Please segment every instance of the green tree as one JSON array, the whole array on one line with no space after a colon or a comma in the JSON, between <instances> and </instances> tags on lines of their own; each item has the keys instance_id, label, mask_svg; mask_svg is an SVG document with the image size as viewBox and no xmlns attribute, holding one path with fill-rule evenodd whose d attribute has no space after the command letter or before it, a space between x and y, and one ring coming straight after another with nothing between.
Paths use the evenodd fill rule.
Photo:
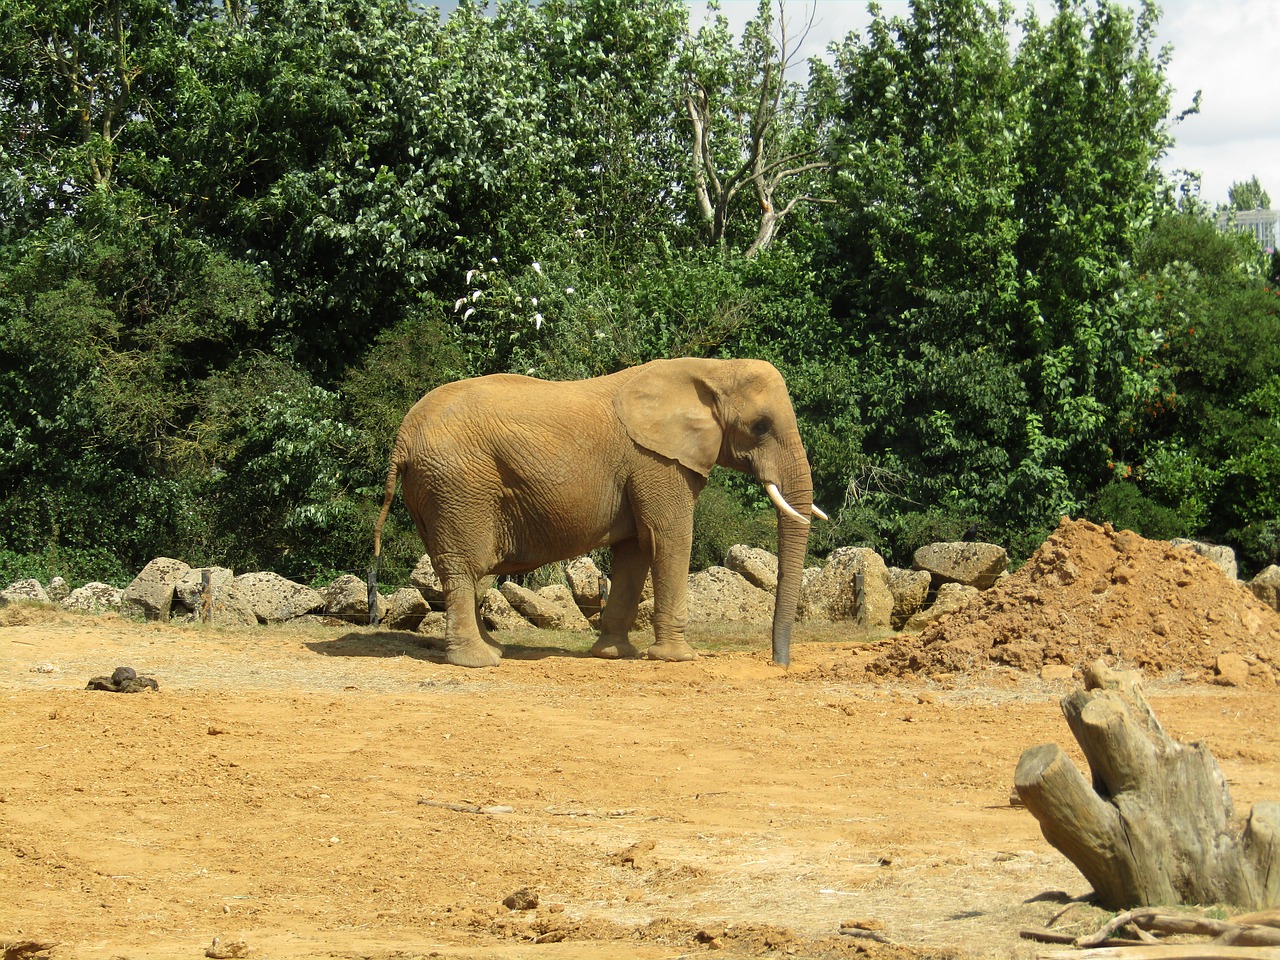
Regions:
<instances>
[{"instance_id":1,"label":"green tree","mask_svg":"<svg viewBox=\"0 0 1280 960\"><path fill-rule=\"evenodd\" d=\"M1254 569L1276 560L1280 549L1280 402L1280 384L1274 371L1280 367L1280 298L1264 278L1256 244L1242 235L1222 233L1208 219L1186 214L1163 217L1139 250L1137 262L1159 326L1155 349L1140 361L1154 373L1148 388L1133 398L1128 429L1115 449L1116 479L1136 488L1128 497L1138 511L1175 510L1184 525L1180 533L1236 544L1243 566Z\"/></svg>"},{"instance_id":2,"label":"green tree","mask_svg":"<svg viewBox=\"0 0 1280 960\"><path fill-rule=\"evenodd\" d=\"M1228 190L1229 208L1236 211L1245 211L1270 209L1270 198L1268 194L1262 187L1255 174L1248 181L1240 182L1234 182Z\"/></svg>"},{"instance_id":3,"label":"green tree","mask_svg":"<svg viewBox=\"0 0 1280 960\"><path fill-rule=\"evenodd\" d=\"M37 553L52 545L108 547L133 564L180 542L189 500L184 496L181 465L187 448L200 440L185 429L195 408L195 384L239 353L238 342L263 322L271 300L254 271L178 233L164 214L127 189L87 193L74 217L50 221L8 251L13 258L0 264L0 297L4 319L0 336L0 544Z\"/></svg>"},{"instance_id":4,"label":"green tree","mask_svg":"<svg viewBox=\"0 0 1280 960\"><path fill-rule=\"evenodd\" d=\"M1062 0L1048 24L1028 16L1017 52L1010 49L1011 7L915 0L909 19L876 13L865 40L852 36L838 51L834 76L838 211L829 219L826 258L835 311L861 373L866 464L852 458L847 475L894 478L883 486L858 485L858 510L870 525L901 541L919 513L942 511L956 532L975 521L1008 540L1037 540L1063 512L1078 511L1105 476L1106 446L1120 428L1116 402L1150 376L1137 362L1149 349L1152 318L1127 265L1150 220L1161 182L1156 162L1168 142L1165 54L1152 49L1156 11Z\"/></svg>"}]
</instances>

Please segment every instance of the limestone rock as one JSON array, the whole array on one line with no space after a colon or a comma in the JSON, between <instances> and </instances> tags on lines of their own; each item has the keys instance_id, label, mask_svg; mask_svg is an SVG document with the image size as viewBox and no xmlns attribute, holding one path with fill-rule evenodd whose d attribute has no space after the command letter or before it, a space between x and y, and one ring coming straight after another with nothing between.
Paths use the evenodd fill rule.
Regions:
<instances>
[{"instance_id":1,"label":"limestone rock","mask_svg":"<svg viewBox=\"0 0 1280 960\"><path fill-rule=\"evenodd\" d=\"M125 589L122 599L122 608L128 612L139 612L149 621L166 621L170 618L176 584L191 568L184 562L170 558L157 558L150 561Z\"/></svg>"},{"instance_id":2,"label":"limestone rock","mask_svg":"<svg viewBox=\"0 0 1280 960\"><path fill-rule=\"evenodd\" d=\"M369 615L368 602L368 587L365 580L352 574L345 574L340 576L321 592L324 599L324 613L329 616L355 623L364 624L368 622ZM377 599L379 618L387 608L387 601L380 595Z\"/></svg>"},{"instance_id":3,"label":"limestone rock","mask_svg":"<svg viewBox=\"0 0 1280 960\"><path fill-rule=\"evenodd\" d=\"M1251 590L1259 599L1273 608L1280 610L1280 566L1272 564L1261 571L1250 583Z\"/></svg>"},{"instance_id":4,"label":"limestone rock","mask_svg":"<svg viewBox=\"0 0 1280 960\"><path fill-rule=\"evenodd\" d=\"M776 591L778 576L778 561L776 556L766 550L739 544L730 547L726 554L724 566L743 577L755 587L772 593Z\"/></svg>"},{"instance_id":5,"label":"limestone rock","mask_svg":"<svg viewBox=\"0 0 1280 960\"><path fill-rule=\"evenodd\" d=\"M447 616L444 612L428 610L417 627L417 633L437 638L443 641L446 632Z\"/></svg>"},{"instance_id":6,"label":"limestone rock","mask_svg":"<svg viewBox=\"0 0 1280 960\"><path fill-rule=\"evenodd\" d=\"M499 587L500 592L515 611L539 628L572 630L589 628L573 601L569 590L561 585L564 594L545 596L508 580Z\"/></svg>"},{"instance_id":7,"label":"limestone rock","mask_svg":"<svg viewBox=\"0 0 1280 960\"><path fill-rule=\"evenodd\" d=\"M442 582L439 578L429 555L423 554L419 559L409 577L410 585L418 590L423 598L430 604L442 605L445 598Z\"/></svg>"},{"instance_id":8,"label":"limestone rock","mask_svg":"<svg viewBox=\"0 0 1280 960\"><path fill-rule=\"evenodd\" d=\"M888 569L881 556L869 548L843 547L832 552L818 574L806 577L801 596L801 619L816 621L853 621L869 629L886 629L890 627L894 601L889 585ZM861 574L862 591L858 594L858 574Z\"/></svg>"},{"instance_id":9,"label":"limestone rock","mask_svg":"<svg viewBox=\"0 0 1280 960\"><path fill-rule=\"evenodd\" d=\"M588 619L578 605L570 587L563 584L550 584L539 589L536 593L543 600L554 605L560 612L560 624L557 629L577 631L586 631L591 629Z\"/></svg>"},{"instance_id":10,"label":"limestone rock","mask_svg":"<svg viewBox=\"0 0 1280 960\"><path fill-rule=\"evenodd\" d=\"M238 591L233 570L221 567L192 568L175 584L174 595L181 611L191 621L202 621L224 626L255 626L259 622L250 604ZM210 590L207 609L203 591L203 580L206 569L210 577Z\"/></svg>"},{"instance_id":11,"label":"limestone rock","mask_svg":"<svg viewBox=\"0 0 1280 960\"><path fill-rule=\"evenodd\" d=\"M566 562L564 570L565 577L574 600L580 611L589 619L595 616L600 612L607 597L609 584L608 580L589 556L582 556Z\"/></svg>"},{"instance_id":12,"label":"limestone rock","mask_svg":"<svg viewBox=\"0 0 1280 960\"><path fill-rule=\"evenodd\" d=\"M39 580L32 578L18 581L12 584L0 592L0 606L17 601L32 601L42 603L49 603L50 599L45 589Z\"/></svg>"},{"instance_id":13,"label":"limestone rock","mask_svg":"<svg viewBox=\"0 0 1280 960\"><path fill-rule=\"evenodd\" d=\"M60 604L70 593L70 588L66 580L60 576L56 576L51 579L46 591L50 603Z\"/></svg>"},{"instance_id":14,"label":"limestone rock","mask_svg":"<svg viewBox=\"0 0 1280 960\"><path fill-rule=\"evenodd\" d=\"M325 605L325 597L318 591L272 572L251 572L235 577L235 587L240 596L248 602L258 621L264 623L278 623L323 610Z\"/></svg>"},{"instance_id":15,"label":"limestone rock","mask_svg":"<svg viewBox=\"0 0 1280 960\"><path fill-rule=\"evenodd\" d=\"M66 609L92 613L107 611L119 611L122 606L124 590L102 582L90 582L71 591L61 602L61 606Z\"/></svg>"},{"instance_id":16,"label":"limestone rock","mask_svg":"<svg viewBox=\"0 0 1280 960\"><path fill-rule=\"evenodd\" d=\"M1008 556L1004 548L995 544L968 541L929 544L916 550L913 556L914 568L929 571L936 586L951 581L983 590L990 588L1008 567Z\"/></svg>"},{"instance_id":17,"label":"limestone rock","mask_svg":"<svg viewBox=\"0 0 1280 960\"><path fill-rule=\"evenodd\" d=\"M513 607L500 590L491 587L483 596L480 606L481 616L489 628L497 630L516 629L530 626L529 622Z\"/></svg>"},{"instance_id":18,"label":"limestone rock","mask_svg":"<svg viewBox=\"0 0 1280 960\"><path fill-rule=\"evenodd\" d=\"M1233 581L1237 579L1237 564L1234 550L1228 546L1215 545L1183 538L1174 538L1169 542L1176 547L1189 548L1217 565L1228 579Z\"/></svg>"},{"instance_id":19,"label":"limestone rock","mask_svg":"<svg viewBox=\"0 0 1280 960\"><path fill-rule=\"evenodd\" d=\"M888 567L888 583L894 602L890 625L896 630L900 630L910 618L924 608L927 601L932 579L928 571Z\"/></svg>"},{"instance_id":20,"label":"limestone rock","mask_svg":"<svg viewBox=\"0 0 1280 960\"><path fill-rule=\"evenodd\" d=\"M934 602L928 607L918 612L910 618L904 626L904 630L913 632L921 630L928 624L963 608L982 592L976 587L952 582L939 585Z\"/></svg>"},{"instance_id":21,"label":"limestone rock","mask_svg":"<svg viewBox=\"0 0 1280 960\"><path fill-rule=\"evenodd\" d=\"M203 577L206 570L209 574L213 594L224 593L233 587L235 578L233 571L224 567L189 568L174 585L174 596L176 601L189 612L194 611L199 612L202 600Z\"/></svg>"},{"instance_id":22,"label":"limestone rock","mask_svg":"<svg viewBox=\"0 0 1280 960\"><path fill-rule=\"evenodd\" d=\"M739 622L744 623L769 623L772 619L774 596L751 583L743 576L725 567L713 566L689 576L689 623Z\"/></svg>"},{"instance_id":23,"label":"limestone rock","mask_svg":"<svg viewBox=\"0 0 1280 960\"><path fill-rule=\"evenodd\" d=\"M655 603L651 594L643 599L638 603L636 617L632 629L637 630L647 630L651 628L655 610Z\"/></svg>"},{"instance_id":24,"label":"limestone rock","mask_svg":"<svg viewBox=\"0 0 1280 960\"><path fill-rule=\"evenodd\" d=\"M420 590L413 587L405 587L396 590L388 599L387 607L381 622L390 629L397 630L415 631L419 630L425 617L431 611Z\"/></svg>"}]
</instances>

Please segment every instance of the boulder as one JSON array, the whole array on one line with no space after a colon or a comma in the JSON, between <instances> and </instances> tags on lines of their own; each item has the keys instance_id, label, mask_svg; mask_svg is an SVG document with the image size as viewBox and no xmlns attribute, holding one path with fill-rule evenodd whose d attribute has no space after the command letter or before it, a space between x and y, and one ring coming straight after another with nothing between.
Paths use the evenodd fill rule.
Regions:
<instances>
[{"instance_id":1,"label":"boulder","mask_svg":"<svg viewBox=\"0 0 1280 960\"><path fill-rule=\"evenodd\" d=\"M168 558L157 558L150 561L125 589L122 599L122 608L127 612L141 613L148 621L166 621L170 618L176 585L191 568L184 561Z\"/></svg>"},{"instance_id":2,"label":"boulder","mask_svg":"<svg viewBox=\"0 0 1280 960\"><path fill-rule=\"evenodd\" d=\"M813 621L853 621L869 629L890 629L894 600L888 584L888 570L882 557L870 548L842 547L832 552L817 575L806 575L801 597L801 619Z\"/></svg>"},{"instance_id":3,"label":"boulder","mask_svg":"<svg viewBox=\"0 0 1280 960\"><path fill-rule=\"evenodd\" d=\"M437 608L441 608L445 599L443 585L436 572L429 555L424 554L419 559L410 575L409 580L410 585L418 590L423 598L430 604L435 604Z\"/></svg>"},{"instance_id":4,"label":"boulder","mask_svg":"<svg viewBox=\"0 0 1280 960\"><path fill-rule=\"evenodd\" d=\"M325 598L319 591L293 581L273 572L251 572L235 577L235 587L240 596L248 602L258 621L262 623L277 623L324 610Z\"/></svg>"},{"instance_id":5,"label":"boulder","mask_svg":"<svg viewBox=\"0 0 1280 960\"><path fill-rule=\"evenodd\" d=\"M1182 538L1174 538L1170 542L1173 546L1190 549L1209 560L1219 567L1228 579L1234 581L1238 578L1236 557L1233 548Z\"/></svg>"},{"instance_id":6,"label":"boulder","mask_svg":"<svg viewBox=\"0 0 1280 960\"><path fill-rule=\"evenodd\" d=\"M66 580L60 576L55 576L51 580L46 590L50 603L60 604L70 593L70 588Z\"/></svg>"},{"instance_id":7,"label":"boulder","mask_svg":"<svg viewBox=\"0 0 1280 960\"><path fill-rule=\"evenodd\" d=\"M561 612L561 624L558 629L578 631L586 631L591 629L588 619L578 605L570 587L563 584L550 584L536 591L537 595L543 600L555 605Z\"/></svg>"},{"instance_id":8,"label":"boulder","mask_svg":"<svg viewBox=\"0 0 1280 960\"><path fill-rule=\"evenodd\" d=\"M175 585L174 592L175 598L188 619L197 622L207 622L222 626L257 626L258 619L248 601L238 593L234 571L221 567L191 568ZM207 570L210 581L210 590L206 605L203 589L204 576Z\"/></svg>"},{"instance_id":9,"label":"boulder","mask_svg":"<svg viewBox=\"0 0 1280 960\"><path fill-rule=\"evenodd\" d=\"M564 569L565 578L575 603L584 616L589 619L599 614L608 595L609 582L589 556L582 556L566 562Z\"/></svg>"},{"instance_id":10,"label":"boulder","mask_svg":"<svg viewBox=\"0 0 1280 960\"><path fill-rule=\"evenodd\" d=\"M122 606L124 590L101 582L90 582L71 591L61 602L61 606L66 609L92 613L107 611L119 611Z\"/></svg>"},{"instance_id":11,"label":"boulder","mask_svg":"<svg viewBox=\"0 0 1280 960\"><path fill-rule=\"evenodd\" d=\"M927 601L932 579L929 571L888 567L888 585L894 601L891 617L891 626L899 631L910 618L924 608Z\"/></svg>"},{"instance_id":12,"label":"boulder","mask_svg":"<svg viewBox=\"0 0 1280 960\"><path fill-rule=\"evenodd\" d=\"M420 590L413 587L404 587L394 591L388 599L386 608L381 621L388 629L414 631L419 630L425 617L431 611Z\"/></svg>"},{"instance_id":13,"label":"boulder","mask_svg":"<svg viewBox=\"0 0 1280 960\"><path fill-rule=\"evenodd\" d=\"M188 612L199 612L202 604L203 579L206 570L210 579L211 590L213 594L225 593L234 587L235 575L229 568L215 567L189 568L174 585L174 599Z\"/></svg>"},{"instance_id":14,"label":"boulder","mask_svg":"<svg viewBox=\"0 0 1280 960\"><path fill-rule=\"evenodd\" d=\"M690 623L715 623L726 622L749 623L767 623L772 621L774 595L754 585L742 575L723 566L712 566L689 577L688 605Z\"/></svg>"},{"instance_id":15,"label":"boulder","mask_svg":"<svg viewBox=\"0 0 1280 960\"><path fill-rule=\"evenodd\" d=\"M755 587L772 593L776 591L778 575L778 561L776 556L764 549L734 544L726 553L724 566L742 576Z\"/></svg>"},{"instance_id":16,"label":"boulder","mask_svg":"<svg viewBox=\"0 0 1280 960\"><path fill-rule=\"evenodd\" d=\"M651 594L643 598L638 604L636 616L632 629L635 630L646 631L651 629L655 610L655 602Z\"/></svg>"},{"instance_id":17,"label":"boulder","mask_svg":"<svg viewBox=\"0 0 1280 960\"><path fill-rule=\"evenodd\" d=\"M354 623L363 624L368 623L369 614L368 603L368 586L365 580L352 574L345 574L340 576L320 592L324 599L324 613L328 616ZM379 594L377 601L379 618L387 608L387 600Z\"/></svg>"},{"instance_id":18,"label":"boulder","mask_svg":"<svg viewBox=\"0 0 1280 960\"><path fill-rule=\"evenodd\" d=\"M415 632L443 640L446 634L447 616L444 612L427 610Z\"/></svg>"},{"instance_id":19,"label":"boulder","mask_svg":"<svg viewBox=\"0 0 1280 960\"><path fill-rule=\"evenodd\" d=\"M981 592L977 587L951 582L939 586L933 604L915 614L905 623L903 630L914 632L921 630L926 625L946 615L962 608Z\"/></svg>"},{"instance_id":20,"label":"boulder","mask_svg":"<svg viewBox=\"0 0 1280 960\"><path fill-rule=\"evenodd\" d=\"M50 599L47 592L39 580L31 578L18 581L12 584L0 592L0 606L19 601L30 601L42 603L49 603Z\"/></svg>"},{"instance_id":21,"label":"boulder","mask_svg":"<svg viewBox=\"0 0 1280 960\"><path fill-rule=\"evenodd\" d=\"M935 587L948 582L957 583L983 590L990 588L1008 567L1008 556L1004 548L995 544L967 541L928 544L916 550L913 556L913 564L916 569L925 570L930 573Z\"/></svg>"},{"instance_id":22,"label":"boulder","mask_svg":"<svg viewBox=\"0 0 1280 960\"><path fill-rule=\"evenodd\" d=\"M1254 577L1249 585L1253 593L1261 600L1273 608L1280 610L1280 567L1274 564L1267 567Z\"/></svg>"},{"instance_id":23,"label":"boulder","mask_svg":"<svg viewBox=\"0 0 1280 960\"><path fill-rule=\"evenodd\" d=\"M507 580L498 589L514 610L536 626L543 629L586 630L590 627L573 601L570 590L562 585L543 588L547 593L533 591ZM553 590L558 586L561 592Z\"/></svg>"},{"instance_id":24,"label":"boulder","mask_svg":"<svg viewBox=\"0 0 1280 960\"><path fill-rule=\"evenodd\" d=\"M502 630L524 628L530 626L529 622L515 610L501 591L495 588L489 588L481 599L480 610L482 618L488 627L495 630Z\"/></svg>"}]
</instances>

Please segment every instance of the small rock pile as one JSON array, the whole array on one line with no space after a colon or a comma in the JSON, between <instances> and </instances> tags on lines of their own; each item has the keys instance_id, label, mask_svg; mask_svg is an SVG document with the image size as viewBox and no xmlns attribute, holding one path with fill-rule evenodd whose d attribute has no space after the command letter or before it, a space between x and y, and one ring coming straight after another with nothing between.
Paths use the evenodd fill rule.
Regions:
<instances>
[{"instance_id":1,"label":"small rock pile","mask_svg":"<svg viewBox=\"0 0 1280 960\"><path fill-rule=\"evenodd\" d=\"M1280 665L1280 615L1246 586L1227 577L1218 565L1191 549L1085 521L1063 518L1056 531L1017 572L1002 579L958 610L926 627L917 635L903 635L867 669L873 676L938 675L967 672L1001 664L1033 672L1058 665L1074 670L1101 657L1157 675L1181 675L1189 679L1212 679L1225 684L1273 684Z\"/></svg>"}]
</instances>

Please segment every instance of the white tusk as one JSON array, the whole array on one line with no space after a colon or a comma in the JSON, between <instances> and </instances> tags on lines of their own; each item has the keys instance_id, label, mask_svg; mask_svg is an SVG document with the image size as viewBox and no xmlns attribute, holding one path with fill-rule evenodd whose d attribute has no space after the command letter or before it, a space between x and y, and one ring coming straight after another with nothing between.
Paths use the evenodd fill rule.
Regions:
<instances>
[{"instance_id":1,"label":"white tusk","mask_svg":"<svg viewBox=\"0 0 1280 960\"><path fill-rule=\"evenodd\" d=\"M811 520L800 513L785 500L774 483L766 483L765 489L771 501L779 512L804 523L808 524Z\"/></svg>"},{"instance_id":2,"label":"white tusk","mask_svg":"<svg viewBox=\"0 0 1280 960\"><path fill-rule=\"evenodd\" d=\"M829 521L828 515L822 510L815 505L811 505L811 511L814 516L824 521Z\"/></svg>"}]
</instances>

